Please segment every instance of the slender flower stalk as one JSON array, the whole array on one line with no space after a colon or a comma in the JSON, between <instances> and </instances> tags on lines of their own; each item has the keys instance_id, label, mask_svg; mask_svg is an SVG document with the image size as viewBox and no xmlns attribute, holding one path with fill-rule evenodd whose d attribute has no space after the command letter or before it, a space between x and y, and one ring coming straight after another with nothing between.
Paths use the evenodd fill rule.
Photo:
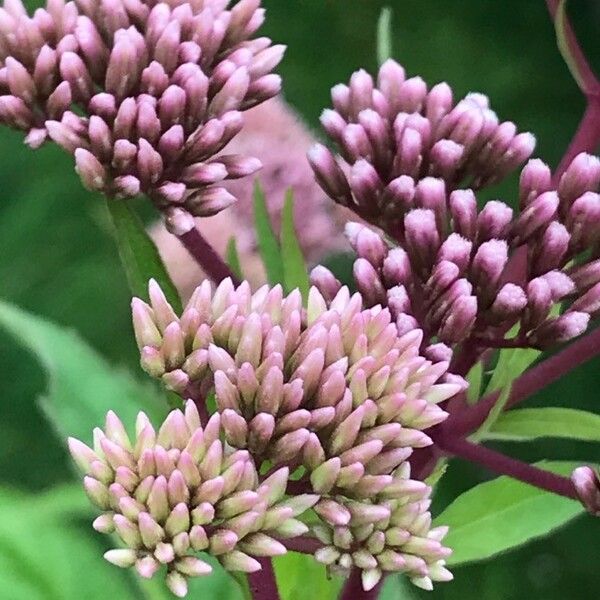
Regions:
<instances>
[{"instance_id":1,"label":"slender flower stalk","mask_svg":"<svg viewBox=\"0 0 600 600\"><path fill-rule=\"evenodd\" d=\"M571 499L579 500L579 495L573 483L569 478L560 476L515 459L485 447L454 436L439 438L437 442L442 449L455 456L483 466L495 473L506 475L534 486Z\"/></svg>"}]
</instances>

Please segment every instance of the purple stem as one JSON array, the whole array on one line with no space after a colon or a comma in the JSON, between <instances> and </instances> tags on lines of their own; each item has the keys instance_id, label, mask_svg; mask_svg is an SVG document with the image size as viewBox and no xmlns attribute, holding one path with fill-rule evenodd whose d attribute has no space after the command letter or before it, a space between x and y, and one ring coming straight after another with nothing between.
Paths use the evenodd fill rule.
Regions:
<instances>
[{"instance_id":1,"label":"purple stem","mask_svg":"<svg viewBox=\"0 0 600 600\"><path fill-rule=\"evenodd\" d=\"M324 546L319 540L314 538L303 536L302 536L281 541L289 551L311 555Z\"/></svg>"},{"instance_id":2,"label":"purple stem","mask_svg":"<svg viewBox=\"0 0 600 600\"><path fill-rule=\"evenodd\" d=\"M339 597L339 600L376 600L380 592L383 579L371 590L365 592L362 586L361 570L357 568L353 568L348 579L345 584Z\"/></svg>"},{"instance_id":3,"label":"purple stem","mask_svg":"<svg viewBox=\"0 0 600 600\"><path fill-rule=\"evenodd\" d=\"M454 437L441 437L436 440L439 446L449 453L455 456L483 466L496 473L506 475L534 486L571 499L578 500L578 495L570 479L541 469L480 445L475 444L465 439Z\"/></svg>"},{"instance_id":4,"label":"purple stem","mask_svg":"<svg viewBox=\"0 0 600 600\"><path fill-rule=\"evenodd\" d=\"M177 236L180 241L210 279L212 279L215 283L219 283L227 278L231 278L236 286L239 282L228 266L214 249L205 239L197 228L195 227L187 232Z\"/></svg>"},{"instance_id":5,"label":"purple stem","mask_svg":"<svg viewBox=\"0 0 600 600\"><path fill-rule=\"evenodd\" d=\"M581 364L600 354L600 327L576 341L560 352L527 371L515 381L505 409L509 408L523 401L555 381ZM475 405L467 407L451 416L439 428L445 435L452 434L458 436L469 434L477 430L483 423L492 409L498 397L500 392L496 391L487 396Z\"/></svg>"},{"instance_id":6,"label":"purple stem","mask_svg":"<svg viewBox=\"0 0 600 600\"><path fill-rule=\"evenodd\" d=\"M248 574L248 582L251 593L254 600L280 600L280 596L278 590L274 571L271 559L262 557L257 559L261 566L261 570Z\"/></svg>"},{"instance_id":7,"label":"purple stem","mask_svg":"<svg viewBox=\"0 0 600 600\"><path fill-rule=\"evenodd\" d=\"M570 69L569 62L571 62L577 71L576 78L578 84L586 96L600 92L600 83L590 66L579 44L574 30L568 18L565 13L563 30L566 49L560 48L561 53L567 62ZM558 11L562 0L546 0L546 4L551 16L553 22L556 27L556 20ZM564 56L564 50L568 51L568 57L572 60L568 61L566 56ZM563 6L563 10L567 9Z\"/></svg>"}]
</instances>

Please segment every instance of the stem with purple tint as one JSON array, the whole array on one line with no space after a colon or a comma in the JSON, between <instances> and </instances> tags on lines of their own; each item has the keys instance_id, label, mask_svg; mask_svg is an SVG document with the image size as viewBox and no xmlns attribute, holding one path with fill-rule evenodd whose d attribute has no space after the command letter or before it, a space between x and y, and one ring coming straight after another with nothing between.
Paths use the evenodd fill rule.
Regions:
<instances>
[{"instance_id":1,"label":"stem with purple tint","mask_svg":"<svg viewBox=\"0 0 600 600\"><path fill-rule=\"evenodd\" d=\"M600 82L590 66L580 46L573 28L566 13L566 3L561 0L546 0L547 7L557 30L557 39L559 48L574 78L587 100L587 107L579 126L554 175L553 183L557 184L562 174L575 156L581 152L593 152L600 143Z\"/></svg>"},{"instance_id":2,"label":"stem with purple tint","mask_svg":"<svg viewBox=\"0 0 600 600\"><path fill-rule=\"evenodd\" d=\"M339 600L375 600L378 596L381 589L383 578L372 590L366 591L363 590L362 584L361 569L353 568L349 577L345 584L343 589L339 597Z\"/></svg>"},{"instance_id":3,"label":"stem with purple tint","mask_svg":"<svg viewBox=\"0 0 600 600\"><path fill-rule=\"evenodd\" d=\"M235 285L239 285L239 282L231 270L222 258L206 240L202 235L198 229L195 227L185 233L177 235L178 239L210 279L212 279L215 283L219 283L227 278L231 278Z\"/></svg>"},{"instance_id":4,"label":"stem with purple tint","mask_svg":"<svg viewBox=\"0 0 600 600\"><path fill-rule=\"evenodd\" d=\"M600 327L582 337L555 355L545 360L526 372L514 382L511 393L505 408L507 409L525 400L585 362L600 354ZM497 391L489 395L473 406L467 407L451 416L439 428L446 435L453 434L457 436L469 434L477 430L483 423L492 409L501 392Z\"/></svg>"},{"instance_id":5,"label":"stem with purple tint","mask_svg":"<svg viewBox=\"0 0 600 600\"><path fill-rule=\"evenodd\" d=\"M439 437L436 441L441 448L452 455L483 466L495 473L506 475L531 485L571 499L578 500L578 496L570 479L538 468L483 446L475 444L465 439L454 437L443 437Z\"/></svg>"},{"instance_id":6,"label":"stem with purple tint","mask_svg":"<svg viewBox=\"0 0 600 600\"><path fill-rule=\"evenodd\" d=\"M261 570L248 574L248 581L249 587L253 600L279 600L280 596L278 590L274 571L271 559L262 557L264 558L256 558L261 565Z\"/></svg>"}]
</instances>

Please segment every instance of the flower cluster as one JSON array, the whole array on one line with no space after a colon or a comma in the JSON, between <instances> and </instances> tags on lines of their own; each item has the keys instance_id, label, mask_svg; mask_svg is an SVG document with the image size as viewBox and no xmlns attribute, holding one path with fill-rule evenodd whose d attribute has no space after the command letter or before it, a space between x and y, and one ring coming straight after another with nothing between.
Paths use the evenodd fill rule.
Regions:
<instances>
[{"instance_id":1,"label":"flower cluster","mask_svg":"<svg viewBox=\"0 0 600 600\"><path fill-rule=\"evenodd\" d=\"M342 288L328 301L313 287L305 310L298 290L285 297L280 286L262 288L252 294L247 282L236 287L227 279L214 291L206 281L194 293L180 317L175 314L156 283L150 285L150 306L137 298L133 302L133 320L143 368L182 396L214 390L225 439L231 447L248 450L259 465L264 461L306 472L305 488L323 497L314 509L328 528L348 524L343 515L358 513L378 514L377 525L393 508L389 503L405 506L418 491L421 522L428 523L426 501L431 489L421 482L408 479L407 462L413 450L433 443L424 430L443 421L447 415L438 405L462 389L464 381L446 373L448 361L433 362L419 355L422 334L418 329L400 336L388 310L377 307L363 310L361 297ZM436 569L414 568L414 562L396 562L397 570L409 572L413 578L438 576ZM365 586L387 566L366 567ZM350 503L349 508L339 509L341 498ZM410 542L404 552L414 555Z\"/></svg>"},{"instance_id":2,"label":"flower cluster","mask_svg":"<svg viewBox=\"0 0 600 600\"><path fill-rule=\"evenodd\" d=\"M136 425L136 439L131 442L122 423L113 412L107 414L105 431L98 429L94 431L94 449L73 438L68 439L71 454L85 474L84 487L90 499L104 513L94 521L94 529L106 533L116 532L127 548L107 551L104 558L121 567L134 567L142 577L151 578L163 564L167 569L166 581L173 594L183 597L187 592L187 578L209 574L212 568L194 554L201 551L217 557L227 570L252 572L260 569L260 563L254 558L284 554L287 550L276 538L288 538L308 531L307 527L294 518L316 503L320 496L307 494L285 500L289 471L285 466L260 481L253 459L247 451L234 449L221 442L221 417L215 414L203 429L196 406L189 400L184 411L173 410L156 433L144 412L139 414Z\"/></svg>"},{"instance_id":3,"label":"flower cluster","mask_svg":"<svg viewBox=\"0 0 600 600\"><path fill-rule=\"evenodd\" d=\"M600 308L600 281L598 255L600 235L600 160L584 153L575 158L554 191L549 167L537 159L528 161L521 174L519 216L505 202L489 201L479 211L475 191L456 187L468 183L475 189L502 178L532 154L534 139L528 134L516 134L513 124L499 123L481 96L471 94L452 108L452 93L444 83L428 90L420 78L405 80L402 68L390 60L380 70L377 89L366 72L357 72L348 87L340 85L332 90L336 111L325 111L322 120L327 132L341 146L342 158L352 166L345 171L330 151L319 145L308 154L319 182L329 195L387 233L400 246L392 247L380 236L363 225L350 223L346 233L358 256L354 266L355 283L369 305L384 304L390 308L401 332L421 327L438 352L448 352L440 344L454 345L470 337L483 345L505 344L504 334L517 324L518 328L510 344L545 348L580 335ZM331 275L319 267L313 282L330 293L340 286ZM518 274L518 255L526 253L526 268ZM561 315L561 304L570 303Z\"/></svg>"},{"instance_id":4,"label":"flower cluster","mask_svg":"<svg viewBox=\"0 0 600 600\"><path fill-rule=\"evenodd\" d=\"M477 189L497 181L516 168L530 156L535 146L535 139L530 133L517 133L516 126L510 122L500 123L484 95L472 93L454 105L452 90L445 82L428 89L421 77L406 78L404 69L393 60L388 60L380 68L376 85L371 76L363 70L354 73L349 85L336 85L332 91L334 110L324 110L321 121L326 132L339 148L346 170L324 145L316 145L308 155L319 182L331 198L396 236L408 212L420 204L419 196L426 194L433 203L424 207L438 213L440 199L461 185ZM425 177L436 178L417 188L417 184Z\"/></svg>"},{"instance_id":5,"label":"flower cluster","mask_svg":"<svg viewBox=\"0 0 600 600\"><path fill-rule=\"evenodd\" d=\"M432 581L450 581L453 575L445 568L445 560L451 551L440 543L447 532L447 527L431 527L431 515L428 511L430 489L424 483L410 480L410 467L406 462L394 472L394 479L379 495L374 504L364 505L342 498L336 498L329 501L326 523L314 527L314 533L325 546L316 552L315 557L332 572L346 575L353 566L361 569L364 589L372 589L381 579L383 572L405 571L414 584L426 590L432 590Z\"/></svg>"},{"instance_id":6,"label":"flower cluster","mask_svg":"<svg viewBox=\"0 0 600 600\"><path fill-rule=\"evenodd\" d=\"M236 200L218 183L224 180L245 177L260 168L260 161L235 155L214 156L243 128L241 112L279 93L281 80L270 72L283 57L284 46L272 46L270 38L251 38L265 19L259 0L240 0L229 11L221 0L156 2L112 0L68 2L53 0L29 17L19 0L8 2L0 12L1 65L0 82L0 121L28 132L27 143L36 148L48 137L75 155L76 167L86 187L120 198L129 198L145 192L163 212L173 231L184 232L193 226L191 215L205 216L215 214Z\"/></svg>"},{"instance_id":7,"label":"flower cluster","mask_svg":"<svg viewBox=\"0 0 600 600\"><path fill-rule=\"evenodd\" d=\"M597 256L600 237L600 197L597 192L600 176L600 160L584 153L576 157L561 179L557 192L550 190L550 169L539 160L530 161L521 175L522 212L513 222L511 209L499 202L490 202L477 214L475 196L468 190L456 190L450 194L446 235L437 227L434 215L423 209L416 209L407 215L404 244L400 247L390 247L383 238L365 226L355 223L347 225L347 235L358 257L354 265L354 277L358 288L369 305L382 303L389 306L401 332L420 326L433 338L450 345L474 336L482 345L492 344L515 324L519 325L514 344L544 348L577 337L587 329L590 318L600 311L600 261ZM526 248L526 267L522 286L509 281L510 261L522 248ZM340 285L331 274L319 266L312 280L321 289L330 293ZM568 302L566 310L560 314L560 306Z\"/></svg>"},{"instance_id":8,"label":"flower cluster","mask_svg":"<svg viewBox=\"0 0 600 600\"><path fill-rule=\"evenodd\" d=\"M577 467L572 473L571 479L580 500L589 513L595 516L600 516L600 479L598 470L588 466Z\"/></svg>"}]
</instances>

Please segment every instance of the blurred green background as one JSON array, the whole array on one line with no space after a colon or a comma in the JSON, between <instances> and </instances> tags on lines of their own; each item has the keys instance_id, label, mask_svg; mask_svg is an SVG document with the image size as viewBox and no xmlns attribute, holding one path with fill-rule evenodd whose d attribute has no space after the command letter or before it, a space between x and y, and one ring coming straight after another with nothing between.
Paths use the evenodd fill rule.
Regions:
<instances>
[{"instance_id":1,"label":"blurred green background","mask_svg":"<svg viewBox=\"0 0 600 600\"><path fill-rule=\"evenodd\" d=\"M263 0L269 14L264 33L290 46L280 71L285 78L285 97L316 130L319 112L329 104L329 88L360 67L375 68L375 32L378 15L384 5L393 7L394 53L411 74L419 74L432 83L446 79L458 96L475 90L487 93L500 117L516 121L521 129L536 132L539 156L556 165L583 111L584 102L556 49L554 34L543 0L387 0ZM20 135L4 129L0 134L0 298L76 330L116 366L126 366L140 375L129 318L129 294L105 220L102 204L81 188L69 157L50 145L34 153L23 146ZM448 599L595 598L600 587L600 528L597 520L582 518L551 537L486 563L457 569L455 584L439 585L429 597ZM36 398L46 390L45 375L34 359L0 331L0 487L0 509L10 487L30 498L58 483L71 480L73 474L63 448L36 407ZM552 386L532 402L592 409L598 406L599 359ZM591 60L600 68L600 2L596 0L570 0L570 11ZM504 445L505 449L529 460L570 458L599 461L598 449L584 444L556 443L529 447ZM440 506L487 475L469 466L455 464L444 481L437 502ZM74 548L73 567L115 578L115 569L101 572L100 560L79 563ZM57 592L56 599L107 597L108 587L98 595L78 594L76 585ZM513 203L514 180L492 193ZM50 597L19 594L0 585L0 599ZM23 534L30 545L40 544L45 537L31 530ZM98 536L86 533L86 543L99 545ZM226 598L228 592L213 590L213 597ZM0 521L7 518L11 511L0 511ZM202 597L211 598L208 588ZM118 412L119 397L113 403Z\"/></svg>"}]
</instances>

